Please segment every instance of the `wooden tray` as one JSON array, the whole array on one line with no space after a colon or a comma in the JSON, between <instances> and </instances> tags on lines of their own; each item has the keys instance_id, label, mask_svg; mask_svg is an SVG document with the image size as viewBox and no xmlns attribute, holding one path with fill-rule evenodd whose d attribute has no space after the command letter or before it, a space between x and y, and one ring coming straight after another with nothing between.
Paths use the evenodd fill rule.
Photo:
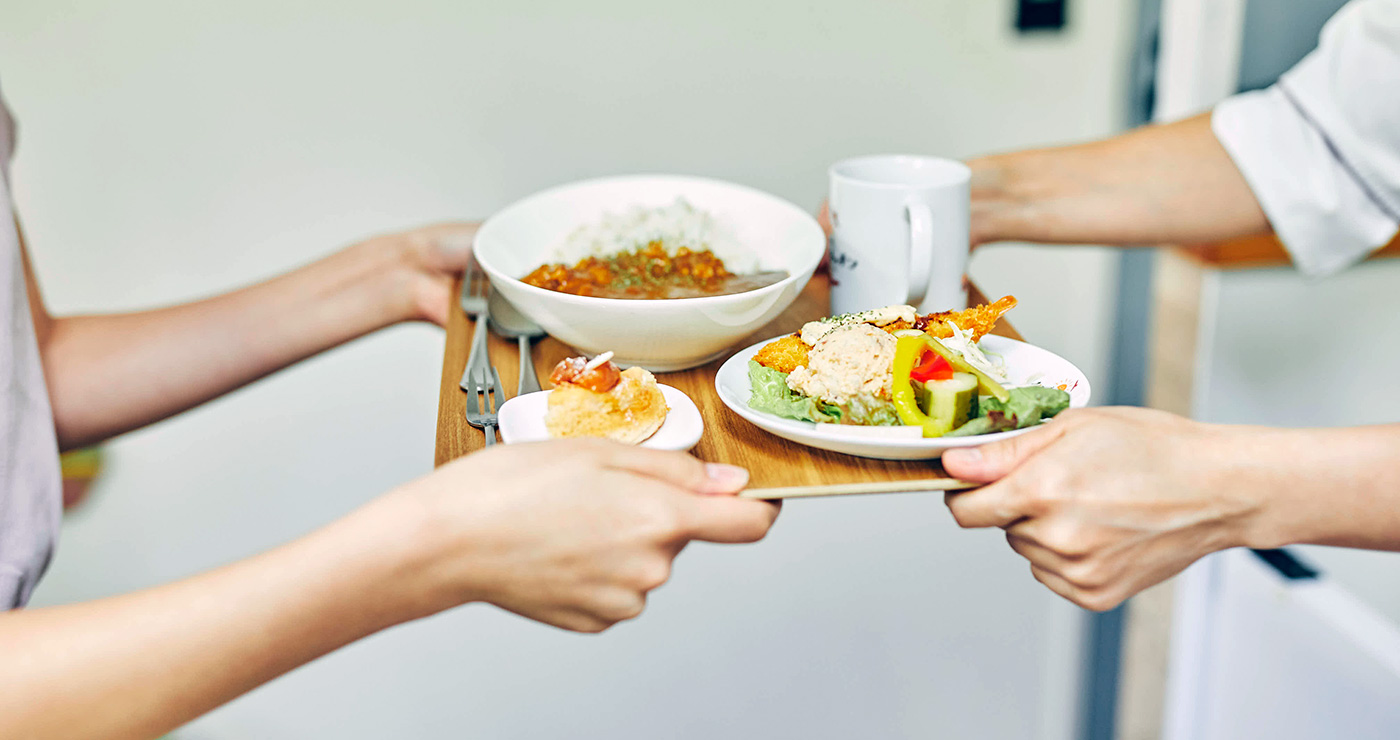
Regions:
<instances>
[{"instance_id":1,"label":"wooden tray","mask_svg":"<svg viewBox=\"0 0 1400 740\"><path fill-rule=\"evenodd\" d=\"M747 468L751 474L750 489L804 486L831 486L867 482L886 483L909 482L908 490L919 490L919 481L947 478L936 461L879 461L811 448L773 436L739 417L722 404L714 388L714 377L727 355L704 366L686 371L658 374L659 381L684 391L698 405L705 423L704 437L691 452L702 460L729 463ZM437 465L478 450L484 445L484 434L465 423L465 394L458 388L475 324L453 302L448 323L440 393L435 458ZM829 279L818 274L789 309L751 337L737 343L734 352L766 338L795 331L805 322L828 315ZM506 387L507 396L513 396L518 372L516 343L491 335L489 353ZM547 338L535 344L534 357L541 380L547 385L547 376L558 361L576 353L558 340ZM1014 339L1022 338L1007 322L1001 321L994 333ZM970 291L973 304L987 301L975 285Z\"/></svg>"}]
</instances>

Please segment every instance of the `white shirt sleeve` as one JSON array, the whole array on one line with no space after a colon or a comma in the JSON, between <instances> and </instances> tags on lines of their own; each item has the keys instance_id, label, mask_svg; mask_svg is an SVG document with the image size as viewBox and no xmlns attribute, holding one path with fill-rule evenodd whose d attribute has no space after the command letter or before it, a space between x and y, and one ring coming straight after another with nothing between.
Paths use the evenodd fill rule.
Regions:
<instances>
[{"instance_id":1,"label":"white shirt sleeve","mask_svg":"<svg viewBox=\"0 0 1400 740\"><path fill-rule=\"evenodd\" d=\"M1313 276L1330 274L1363 259L1368 253L1388 243L1400 227L1400 0L1351 0L1324 27L1319 46L1268 89L1234 96L1218 104L1212 115L1212 129L1246 179L1298 269Z\"/></svg>"}]
</instances>

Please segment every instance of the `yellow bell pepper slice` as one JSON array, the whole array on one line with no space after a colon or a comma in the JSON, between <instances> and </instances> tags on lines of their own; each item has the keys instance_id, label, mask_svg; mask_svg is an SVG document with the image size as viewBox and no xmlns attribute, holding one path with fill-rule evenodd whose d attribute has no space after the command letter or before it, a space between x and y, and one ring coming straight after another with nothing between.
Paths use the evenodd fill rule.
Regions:
<instances>
[{"instance_id":1,"label":"yellow bell pepper slice","mask_svg":"<svg viewBox=\"0 0 1400 740\"><path fill-rule=\"evenodd\" d=\"M898 337L893 365L892 399L898 416L903 424L922 427L924 437L940 437L952 430L947 421L933 418L924 413L917 401L910 376L912 370L926 351L933 351L943 356L955 370L972 374L978 381L979 391L1005 401L1010 397L1008 391L988 375L967 363L960 353L955 352L925 333Z\"/></svg>"},{"instance_id":2,"label":"yellow bell pepper slice","mask_svg":"<svg viewBox=\"0 0 1400 740\"><path fill-rule=\"evenodd\" d=\"M893 365L892 399L898 416L905 425L921 427L923 437L940 437L950 431L946 424L925 414L918 404L910 376L912 370L927 349L928 334L898 337Z\"/></svg>"}]
</instances>

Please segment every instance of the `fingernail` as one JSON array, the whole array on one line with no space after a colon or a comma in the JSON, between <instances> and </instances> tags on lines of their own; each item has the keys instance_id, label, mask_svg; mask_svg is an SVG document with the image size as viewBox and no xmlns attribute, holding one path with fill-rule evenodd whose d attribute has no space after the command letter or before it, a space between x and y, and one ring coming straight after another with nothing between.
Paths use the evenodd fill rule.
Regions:
<instances>
[{"instance_id":1,"label":"fingernail","mask_svg":"<svg viewBox=\"0 0 1400 740\"><path fill-rule=\"evenodd\" d=\"M705 468L707 480L703 492L712 493L731 493L742 489L749 479L749 472L744 468L732 465L717 463L706 463Z\"/></svg>"}]
</instances>

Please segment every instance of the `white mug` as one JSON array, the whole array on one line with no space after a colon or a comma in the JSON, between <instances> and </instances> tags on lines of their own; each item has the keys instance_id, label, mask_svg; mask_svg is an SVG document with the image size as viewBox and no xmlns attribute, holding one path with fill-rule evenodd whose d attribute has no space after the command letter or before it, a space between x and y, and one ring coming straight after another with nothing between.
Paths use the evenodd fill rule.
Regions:
<instances>
[{"instance_id":1,"label":"white mug","mask_svg":"<svg viewBox=\"0 0 1400 740\"><path fill-rule=\"evenodd\" d=\"M831 251L831 310L834 315L898 304L913 305L922 313L966 308L967 295L964 282L969 252L970 168L957 160L911 155L884 155L853 158L838 162L830 167L829 209L833 232Z\"/></svg>"}]
</instances>

